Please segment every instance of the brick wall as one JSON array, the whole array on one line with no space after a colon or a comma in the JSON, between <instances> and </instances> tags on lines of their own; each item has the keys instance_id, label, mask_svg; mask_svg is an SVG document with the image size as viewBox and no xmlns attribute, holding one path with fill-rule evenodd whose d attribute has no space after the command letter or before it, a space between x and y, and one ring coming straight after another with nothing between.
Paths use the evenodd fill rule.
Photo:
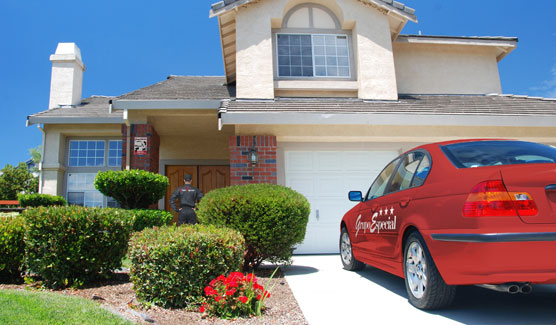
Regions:
<instances>
[{"instance_id":1,"label":"brick wall","mask_svg":"<svg viewBox=\"0 0 556 325\"><path fill-rule=\"evenodd\" d=\"M277 174L276 151L277 144L275 136L230 136L229 140L230 160L230 177L231 185L235 185L261 183L266 183L277 184ZM254 146L258 154L258 165L252 166L249 161L249 153Z\"/></svg>"},{"instance_id":2,"label":"brick wall","mask_svg":"<svg viewBox=\"0 0 556 325\"><path fill-rule=\"evenodd\" d=\"M158 173L159 171L159 155L160 139L153 126L149 124L131 124L130 159L130 165L131 169L140 169ZM134 137L147 137L147 151L146 155L134 155ZM126 159L127 127L124 123L122 126L122 169L126 169Z\"/></svg>"}]
</instances>

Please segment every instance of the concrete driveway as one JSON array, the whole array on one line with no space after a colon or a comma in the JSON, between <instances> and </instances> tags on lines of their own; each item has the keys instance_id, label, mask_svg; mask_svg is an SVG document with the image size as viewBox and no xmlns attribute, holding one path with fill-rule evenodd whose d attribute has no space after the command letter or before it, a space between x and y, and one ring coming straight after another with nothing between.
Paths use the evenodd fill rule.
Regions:
<instances>
[{"instance_id":1,"label":"concrete driveway","mask_svg":"<svg viewBox=\"0 0 556 325\"><path fill-rule=\"evenodd\" d=\"M362 271L352 272L343 270L339 255L298 255L293 257L293 265L286 269L286 278L307 320L311 325L328 324L399 324L403 322L416 324L556 324L556 285L536 285L531 295L510 295L472 286L460 287L454 304L450 309L430 312L421 311L411 306L407 300L404 280L390 274L368 266Z\"/></svg>"}]
</instances>

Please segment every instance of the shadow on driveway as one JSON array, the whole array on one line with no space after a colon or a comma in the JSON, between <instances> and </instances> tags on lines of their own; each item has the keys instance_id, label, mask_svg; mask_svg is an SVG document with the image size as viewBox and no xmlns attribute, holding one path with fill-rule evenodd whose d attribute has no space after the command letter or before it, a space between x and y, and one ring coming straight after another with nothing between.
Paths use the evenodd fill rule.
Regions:
<instances>
[{"instance_id":1,"label":"shadow on driveway","mask_svg":"<svg viewBox=\"0 0 556 325\"><path fill-rule=\"evenodd\" d=\"M421 311L433 315L439 315L455 321L467 324L556 324L556 285L534 285L532 293L527 295L502 293L474 286L459 286L455 300L452 306L448 309L433 311ZM372 282L407 300L407 294L404 280L398 277L367 265L364 270L356 272L363 278ZM408 303L409 307L414 308Z\"/></svg>"}]
</instances>

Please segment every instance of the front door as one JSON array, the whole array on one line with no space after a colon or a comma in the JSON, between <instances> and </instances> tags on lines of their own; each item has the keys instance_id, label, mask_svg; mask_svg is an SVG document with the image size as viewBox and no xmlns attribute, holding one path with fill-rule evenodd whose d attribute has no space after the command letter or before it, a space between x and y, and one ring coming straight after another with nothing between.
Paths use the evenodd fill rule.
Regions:
<instances>
[{"instance_id":1,"label":"front door","mask_svg":"<svg viewBox=\"0 0 556 325\"><path fill-rule=\"evenodd\" d=\"M169 179L169 186L167 190L165 201L165 209L174 215L174 221L177 221L177 213L172 210L169 199L174 190L184 185L184 175L189 173L192 177L192 185L199 188L204 194L214 189L229 186L230 184L230 166L205 166L191 165L187 166L181 165L170 165L166 167L166 175Z\"/></svg>"}]
</instances>

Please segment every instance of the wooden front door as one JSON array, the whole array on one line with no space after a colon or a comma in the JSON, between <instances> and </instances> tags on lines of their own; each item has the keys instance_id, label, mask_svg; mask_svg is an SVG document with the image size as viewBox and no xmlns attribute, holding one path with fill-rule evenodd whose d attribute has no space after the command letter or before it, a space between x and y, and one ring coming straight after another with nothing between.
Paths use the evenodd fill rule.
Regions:
<instances>
[{"instance_id":1,"label":"wooden front door","mask_svg":"<svg viewBox=\"0 0 556 325\"><path fill-rule=\"evenodd\" d=\"M173 213L174 217L174 221L177 221L177 213L172 210L169 199L174 190L184 185L183 179L185 174L190 174L192 177L192 185L199 188L204 194L214 189L229 186L230 184L230 166L196 166L198 165L184 166L171 165L166 167L166 175L169 179L169 186L167 190L165 202L165 209Z\"/></svg>"}]
</instances>

